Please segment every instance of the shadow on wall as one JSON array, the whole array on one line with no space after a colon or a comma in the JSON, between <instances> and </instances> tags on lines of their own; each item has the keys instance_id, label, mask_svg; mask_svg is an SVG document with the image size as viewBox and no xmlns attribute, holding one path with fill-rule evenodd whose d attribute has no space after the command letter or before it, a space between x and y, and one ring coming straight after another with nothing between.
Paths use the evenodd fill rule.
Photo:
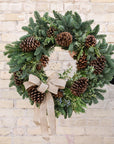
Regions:
<instances>
[{"instance_id":1,"label":"shadow on wall","mask_svg":"<svg viewBox=\"0 0 114 144\"><path fill-rule=\"evenodd\" d=\"M113 78L110 83L114 85L114 75Z\"/></svg>"}]
</instances>

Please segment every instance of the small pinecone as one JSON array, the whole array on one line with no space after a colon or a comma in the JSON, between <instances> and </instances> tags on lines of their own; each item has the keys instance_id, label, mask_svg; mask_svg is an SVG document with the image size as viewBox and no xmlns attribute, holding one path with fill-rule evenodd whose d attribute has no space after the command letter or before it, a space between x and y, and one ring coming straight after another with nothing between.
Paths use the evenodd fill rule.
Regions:
<instances>
[{"instance_id":1,"label":"small pinecone","mask_svg":"<svg viewBox=\"0 0 114 144\"><path fill-rule=\"evenodd\" d=\"M28 93L29 96L31 100L37 103L42 103L43 99L44 101L45 93L42 93L37 90L38 86L36 84L35 86L31 86L31 87L27 89Z\"/></svg>"},{"instance_id":2,"label":"small pinecone","mask_svg":"<svg viewBox=\"0 0 114 144\"><path fill-rule=\"evenodd\" d=\"M49 58L47 56L43 55L42 56L40 60L41 63L36 66L36 68L38 71L42 69L42 67L46 67L47 63L48 65Z\"/></svg>"},{"instance_id":3,"label":"small pinecone","mask_svg":"<svg viewBox=\"0 0 114 144\"><path fill-rule=\"evenodd\" d=\"M51 94L54 96L52 97L61 98L63 97L63 92L59 89L58 93L56 94Z\"/></svg>"},{"instance_id":4,"label":"small pinecone","mask_svg":"<svg viewBox=\"0 0 114 144\"><path fill-rule=\"evenodd\" d=\"M47 63L48 65L49 58L47 56L43 55L42 56L40 60L40 62L41 62L43 67L46 67Z\"/></svg>"},{"instance_id":5,"label":"small pinecone","mask_svg":"<svg viewBox=\"0 0 114 144\"><path fill-rule=\"evenodd\" d=\"M50 27L47 32L47 36L49 37L54 36L54 31L57 30L53 27Z\"/></svg>"},{"instance_id":6,"label":"small pinecone","mask_svg":"<svg viewBox=\"0 0 114 144\"><path fill-rule=\"evenodd\" d=\"M43 65L42 67L42 64L38 64L36 67L36 68L38 71L42 69Z\"/></svg>"},{"instance_id":7,"label":"small pinecone","mask_svg":"<svg viewBox=\"0 0 114 144\"><path fill-rule=\"evenodd\" d=\"M40 45L40 42L37 40L32 36L33 37L29 37L22 41L20 45L20 49L21 48L23 52L28 52L35 51L37 47L41 46Z\"/></svg>"},{"instance_id":8,"label":"small pinecone","mask_svg":"<svg viewBox=\"0 0 114 144\"><path fill-rule=\"evenodd\" d=\"M71 87L71 90L72 94L77 95L75 96L79 96L85 92L87 88L88 84L88 79L84 77L80 78L79 80L75 81L74 82Z\"/></svg>"},{"instance_id":9,"label":"small pinecone","mask_svg":"<svg viewBox=\"0 0 114 144\"><path fill-rule=\"evenodd\" d=\"M94 35L88 35L85 42L86 47L88 48L92 46L94 47L96 44L96 39Z\"/></svg>"},{"instance_id":10,"label":"small pinecone","mask_svg":"<svg viewBox=\"0 0 114 144\"><path fill-rule=\"evenodd\" d=\"M21 70L17 72L14 72L14 80L16 85L20 85L23 84L23 79L21 79L20 80L19 75L21 76L22 72ZM17 73L18 73L18 74L17 75Z\"/></svg>"},{"instance_id":11,"label":"small pinecone","mask_svg":"<svg viewBox=\"0 0 114 144\"><path fill-rule=\"evenodd\" d=\"M87 67L87 55L86 57L85 52L82 57L80 57L79 61L77 63L77 68L78 70L83 69Z\"/></svg>"},{"instance_id":12,"label":"small pinecone","mask_svg":"<svg viewBox=\"0 0 114 144\"><path fill-rule=\"evenodd\" d=\"M102 57L98 57L97 59L91 61L90 64L92 67L93 65L95 70L94 71L95 74L101 74L105 66L105 64L106 60L104 56L100 56Z\"/></svg>"},{"instance_id":13,"label":"small pinecone","mask_svg":"<svg viewBox=\"0 0 114 144\"><path fill-rule=\"evenodd\" d=\"M63 32L59 34L58 34L56 38L56 43L61 46L64 47L68 47L72 42L72 35L68 32Z\"/></svg>"}]
</instances>

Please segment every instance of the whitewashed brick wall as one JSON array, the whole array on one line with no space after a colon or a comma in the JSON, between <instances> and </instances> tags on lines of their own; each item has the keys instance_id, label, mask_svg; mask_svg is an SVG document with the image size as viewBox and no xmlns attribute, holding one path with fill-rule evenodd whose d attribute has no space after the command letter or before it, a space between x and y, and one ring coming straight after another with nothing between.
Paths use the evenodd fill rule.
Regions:
<instances>
[{"instance_id":1,"label":"whitewashed brick wall","mask_svg":"<svg viewBox=\"0 0 114 144\"><path fill-rule=\"evenodd\" d=\"M33 121L33 107L29 104L28 100L22 100L20 96L16 92L15 88L10 88L8 87L10 75L8 72L9 68L7 64L8 58L4 57L3 52L5 51L4 47L6 44L18 39L18 38L24 34L24 33L21 29L22 26L28 24L28 20L30 16L33 16L33 11L38 10L42 14L48 10L51 16L53 9L63 13L68 10L71 10L79 12L83 20L94 19L95 21L94 25L99 23L101 26L101 33L107 34L107 41L110 43L114 43L114 0L0 0L0 144L45 144L46 142L42 140L40 129L40 127L36 127ZM55 137L51 137L50 144L114 144L114 85L110 85L105 87L107 89L107 93L105 95L105 100L96 105L88 108L85 114L75 115L74 113L71 119L64 120L61 116L57 121L57 134ZM50 58L50 63L46 69L52 71L55 69L61 72L66 69L68 65L73 65L73 68L75 68L75 63L70 57L67 52L60 49L61 48L56 48L54 53Z\"/></svg>"}]
</instances>

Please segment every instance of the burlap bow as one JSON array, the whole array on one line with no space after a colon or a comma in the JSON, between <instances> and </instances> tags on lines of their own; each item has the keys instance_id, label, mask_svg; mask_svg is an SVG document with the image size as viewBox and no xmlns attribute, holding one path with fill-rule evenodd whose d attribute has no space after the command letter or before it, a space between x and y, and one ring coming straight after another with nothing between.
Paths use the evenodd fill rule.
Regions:
<instances>
[{"instance_id":1,"label":"burlap bow","mask_svg":"<svg viewBox=\"0 0 114 144\"><path fill-rule=\"evenodd\" d=\"M29 76L29 80L28 82L24 82L24 85L26 89L27 89L32 86L34 85L38 85L38 86L37 90L41 92L42 93L43 93L47 90L49 91L46 94L46 96L40 106L40 108L37 108L35 103L34 120L35 124L39 125L39 119L40 121L41 131L44 137L47 137L48 135L48 124L49 121L49 126L51 130L51 133L52 135L56 133L56 121L55 117L54 102L53 98L51 93L56 94L57 94L59 89L64 89L66 84L66 81L62 79L59 78L57 74L57 73L54 72L54 73L49 76L47 82L47 84L45 84L42 82L41 82L39 78L31 74ZM47 113L48 115L48 122L47 121Z\"/></svg>"}]
</instances>

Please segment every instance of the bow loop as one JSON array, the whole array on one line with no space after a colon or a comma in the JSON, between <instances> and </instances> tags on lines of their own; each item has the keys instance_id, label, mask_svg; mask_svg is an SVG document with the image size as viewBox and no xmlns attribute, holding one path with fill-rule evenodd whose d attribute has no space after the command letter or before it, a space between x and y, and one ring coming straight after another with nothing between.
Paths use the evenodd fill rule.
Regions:
<instances>
[{"instance_id":1,"label":"bow loop","mask_svg":"<svg viewBox=\"0 0 114 144\"><path fill-rule=\"evenodd\" d=\"M40 124L42 133L44 137L47 137L48 133L48 124L47 119L46 112L48 113L48 117L51 131L52 134L55 134L56 128L56 123L54 107L54 102L53 97L51 93L56 94L57 94L59 89L64 89L66 84L66 81L62 79L59 78L58 74L54 72L54 73L49 76L47 82L47 84L46 84L42 82L41 81L37 76L30 74L29 76L29 80L28 82L24 82L24 85L27 90L30 86L36 85L38 86L37 90L42 93L43 93L47 90L49 91L46 93L46 97L45 97L43 102L41 103L40 108L37 108L35 105L35 112L34 121L38 126L39 121L38 119L40 116ZM37 110L38 109L40 110Z\"/></svg>"}]
</instances>

